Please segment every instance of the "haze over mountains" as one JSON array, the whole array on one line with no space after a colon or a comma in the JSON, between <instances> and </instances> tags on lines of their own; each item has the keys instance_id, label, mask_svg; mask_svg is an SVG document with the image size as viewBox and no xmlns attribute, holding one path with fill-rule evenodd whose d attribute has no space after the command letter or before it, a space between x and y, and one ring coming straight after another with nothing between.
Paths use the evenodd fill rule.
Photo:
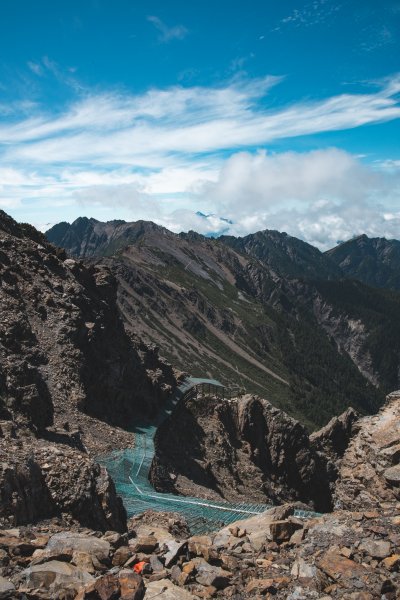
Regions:
<instances>
[{"instance_id":1,"label":"haze over mountains","mask_svg":"<svg viewBox=\"0 0 400 600\"><path fill-rule=\"evenodd\" d=\"M48 240L65 249L72 256L108 266L118 279L118 306L127 330L138 332L145 341L159 346L162 354L174 365L195 375L210 375L265 397L312 428L322 424L351 405L362 412L373 412L381 404L386 393L399 387L400 347L399 242L395 240L373 239L361 236L324 253L310 245L286 234L267 230L241 238L225 237L210 239L194 232L175 234L151 222L139 221L132 223L117 221L102 223L94 219L80 218L71 224L61 222L46 233Z\"/></svg>"}]
</instances>

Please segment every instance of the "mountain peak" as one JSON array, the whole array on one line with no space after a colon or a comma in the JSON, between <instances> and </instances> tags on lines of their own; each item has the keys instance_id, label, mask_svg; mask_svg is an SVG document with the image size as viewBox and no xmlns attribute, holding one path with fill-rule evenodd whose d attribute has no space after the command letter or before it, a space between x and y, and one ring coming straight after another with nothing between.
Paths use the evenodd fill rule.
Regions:
<instances>
[{"instance_id":1,"label":"mountain peak","mask_svg":"<svg viewBox=\"0 0 400 600\"><path fill-rule=\"evenodd\" d=\"M110 255L122 248L129 246L145 235L157 232L165 234L168 230L150 221L140 220L133 222L127 222L123 220L113 220L105 222L99 221L93 218L79 217L71 224L64 222L57 224L46 232L48 240L61 247L66 248L71 255L79 257L89 257Z\"/></svg>"},{"instance_id":2,"label":"mountain peak","mask_svg":"<svg viewBox=\"0 0 400 600\"><path fill-rule=\"evenodd\" d=\"M357 279L369 285L376 287L396 289L400 289L400 241L396 240L388 240L385 238L370 238L366 234L362 234L335 247L325 253L341 270L345 277Z\"/></svg>"}]
</instances>

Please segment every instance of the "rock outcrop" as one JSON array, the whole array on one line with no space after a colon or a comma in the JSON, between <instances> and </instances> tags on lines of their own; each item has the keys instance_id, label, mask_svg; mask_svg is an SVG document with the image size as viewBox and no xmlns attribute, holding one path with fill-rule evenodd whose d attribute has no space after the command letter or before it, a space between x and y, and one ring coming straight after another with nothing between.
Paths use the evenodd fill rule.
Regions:
<instances>
[{"instance_id":1,"label":"rock outcrop","mask_svg":"<svg viewBox=\"0 0 400 600\"><path fill-rule=\"evenodd\" d=\"M108 270L100 266L86 268L80 263L55 250L39 233L19 225L2 212L0 218L1 315L0 332L0 370L1 408L3 415L42 428L52 423L53 419L67 421L69 413L78 409L115 423L126 423L126 419L139 410L155 408L162 397L161 389L163 384L169 389L173 382L172 372L164 363L158 362L159 380L156 385L146 371L140 356L124 329L116 308L116 281Z\"/></svg>"},{"instance_id":2,"label":"rock outcrop","mask_svg":"<svg viewBox=\"0 0 400 600\"><path fill-rule=\"evenodd\" d=\"M373 416L362 418L357 424L357 432L352 438L350 443L341 460L338 480L335 487L334 496L335 507L344 509L355 510L361 505L374 511L386 503L392 503L400 500L400 390L389 395L386 403L379 413Z\"/></svg>"},{"instance_id":3,"label":"rock outcrop","mask_svg":"<svg viewBox=\"0 0 400 600\"><path fill-rule=\"evenodd\" d=\"M311 434L310 439L313 446L320 452L324 454L334 462L342 457L349 445L350 441L357 430L357 422L361 416L350 408L338 417L333 417L327 425L318 431Z\"/></svg>"},{"instance_id":4,"label":"rock outcrop","mask_svg":"<svg viewBox=\"0 0 400 600\"><path fill-rule=\"evenodd\" d=\"M400 593L400 488L391 472L399 463L400 432L399 428L400 396L400 391L389 396L386 405L377 416L357 419L350 411L331 423L308 442L315 452L325 452L335 459L339 477L336 483L337 501L348 502L348 509L339 508L325 515L299 518L296 504L287 503L205 535L191 535L184 521L179 515L149 511L130 520L125 534L110 530L103 534L65 521L65 514L49 521L23 527L0 528L0 597L14 599L59 600L152 600L197 600L208 598L231 600L259 600L266 598L281 600L396 600ZM260 416L249 397L236 417L244 432ZM263 420L270 410L269 424L282 434L285 425L290 440L295 426L261 403ZM33 444L34 460L45 474L49 463L43 464L39 442ZM356 482L361 492L353 499L350 493ZM351 467L355 471L350 485L348 471ZM280 446L277 437L273 446L277 450ZM14 452L22 451L17 443Z\"/></svg>"},{"instance_id":5,"label":"rock outcrop","mask_svg":"<svg viewBox=\"0 0 400 600\"><path fill-rule=\"evenodd\" d=\"M24 525L57 516L75 521L85 526L104 531L111 529L123 532L126 528L126 514L121 500L116 494L115 487L106 470L93 461L87 454L67 445L37 438L30 431L15 427L9 422L0 422L0 457L0 524L7 526Z\"/></svg>"},{"instance_id":6,"label":"rock outcrop","mask_svg":"<svg viewBox=\"0 0 400 600\"><path fill-rule=\"evenodd\" d=\"M228 401L209 396L190 399L176 409L174 414L159 428L156 438L156 453L151 472L151 480L156 489L192 495L224 498L231 501L264 502L278 503L297 500L306 503L320 511L329 511L332 507L332 486L337 476L337 462L349 443L356 416L352 409L335 419L320 432L310 438L302 425L274 407L268 401L250 395Z\"/></svg>"}]
</instances>

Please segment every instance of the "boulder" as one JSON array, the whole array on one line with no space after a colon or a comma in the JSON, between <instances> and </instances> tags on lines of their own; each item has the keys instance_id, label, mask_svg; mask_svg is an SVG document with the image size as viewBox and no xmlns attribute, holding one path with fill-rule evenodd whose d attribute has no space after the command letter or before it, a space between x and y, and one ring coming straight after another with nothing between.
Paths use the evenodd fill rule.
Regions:
<instances>
[{"instance_id":1,"label":"boulder","mask_svg":"<svg viewBox=\"0 0 400 600\"><path fill-rule=\"evenodd\" d=\"M49 556L57 554L72 554L75 552L82 552L90 555L96 557L99 562L107 562L110 552L110 544L105 540L81 533L65 532L55 534L51 537L46 547L44 552L48 554Z\"/></svg>"},{"instance_id":2,"label":"boulder","mask_svg":"<svg viewBox=\"0 0 400 600\"><path fill-rule=\"evenodd\" d=\"M197 582L204 586L212 586L218 589L223 589L229 585L231 576L230 572L224 570L220 567L211 565L201 558L195 558L193 561L197 572L196 577Z\"/></svg>"},{"instance_id":3,"label":"boulder","mask_svg":"<svg viewBox=\"0 0 400 600\"><path fill-rule=\"evenodd\" d=\"M271 523L269 529L272 540L278 543L289 541L294 532L299 529L302 529L302 525L293 521L285 520L275 521Z\"/></svg>"},{"instance_id":4,"label":"boulder","mask_svg":"<svg viewBox=\"0 0 400 600\"><path fill-rule=\"evenodd\" d=\"M389 541L367 539L362 542L359 547L359 550L363 551L366 554L374 558L381 559L388 557L390 554L391 549L391 545Z\"/></svg>"},{"instance_id":5,"label":"boulder","mask_svg":"<svg viewBox=\"0 0 400 600\"><path fill-rule=\"evenodd\" d=\"M120 589L118 578L115 574L107 574L98 578L80 590L75 600L92 600L93 598L103 600L112 600L115 598L119 597Z\"/></svg>"},{"instance_id":6,"label":"boulder","mask_svg":"<svg viewBox=\"0 0 400 600\"><path fill-rule=\"evenodd\" d=\"M152 555L150 558L150 565L154 573L160 573L162 572L164 568L162 563L156 555Z\"/></svg>"},{"instance_id":7,"label":"boulder","mask_svg":"<svg viewBox=\"0 0 400 600\"><path fill-rule=\"evenodd\" d=\"M93 581L93 577L86 571L82 571L77 567L65 562L55 561L50 561L43 564L31 566L23 571L19 577L21 584L20 591L28 591L41 588L53 594L54 599L58 597L57 593L62 591L66 593L69 590L73 599L81 587Z\"/></svg>"},{"instance_id":8,"label":"boulder","mask_svg":"<svg viewBox=\"0 0 400 600\"><path fill-rule=\"evenodd\" d=\"M132 549L126 546L120 546L115 552L113 556L112 561L113 566L120 566L124 565L132 556L133 554Z\"/></svg>"},{"instance_id":9,"label":"boulder","mask_svg":"<svg viewBox=\"0 0 400 600\"><path fill-rule=\"evenodd\" d=\"M152 600L153 598L157 598L157 600L194 600L198 597L183 589L175 585L169 580L164 579L159 581L154 581L147 584L146 588L146 592L144 596L144 600Z\"/></svg>"},{"instance_id":10,"label":"boulder","mask_svg":"<svg viewBox=\"0 0 400 600\"><path fill-rule=\"evenodd\" d=\"M144 586L142 577L133 571L128 569L124 569L119 572L118 576L120 588L120 598L124 600L142 600L144 593Z\"/></svg>"},{"instance_id":11,"label":"boulder","mask_svg":"<svg viewBox=\"0 0 400 600\"><path fill-rule=\"evenodd\" d=\"M164 555L164 563L167 568L171 567L177 559L179 555L183 553L187 546L187 541L182 542L173 540L170 540L165 543L166 551Z\"/></svg>"},{"instance_id":12,"label":"boulder","mask_svg":"<svg viewBox=\"0 0 400 600\"><path fill-rule=\"evenodd\" d=\"M129 545L134 553L140 552L148 554L152 553L155 549L158 543L157 539L153 536L147 536L143 537L139 537L131 540Z\"/></svg>"},{"instance_id":13,"label":"boulder","mask_svg":"<svg viewBox=\"0 0 400 600\"><path fill-rule=\"evenodd\" d=\"M91 574L95 574L95 568L93 563L92 556L86 552L76 551L72 553L71 563L80 569L86 571Z\"/></svg>"},{"instance_id":14,"label":"boulder","mask_svg":"<svg viewBox=\"0 0 400 600\"><path fill-rule=\"evenodd\" d=\"M309 565L303 558L298 558L294 563L291 570L291 574L295 577L299 579L306 578L314 578L317 574L317 568L313 565Z\"/></svg>"},{"instance_id":15,"label":"boulder","mask_svg":"<svg viewBox=\"0 0 400 600\"><path fill-rule=\"evenodd\" d=\"M246 587L246 592L249 594L262 594L264 595L271 591L275 591L273 584L274 583L273 579L251 579L248 583Z\"/></svg>"},{"instance_id":16,"label":"boulder","mask_svg":"<svg viewBox=\"0 0 400 600\"><path fill-rule=\"evenodd\" d=\"M340 580L342 581L349 578L354 578L365 575L366 571L365 567L347 558L332 550L327 552L326 552L318 562L318 567L327 575L334 580Z\"/></svg>"},{"instance_id":17,"label":"boulder","mask_svg":"<svg viewBox=\"0 0 400 600\"><path fill-rule=\"evenodd\" d=\"M387 482L396 487L400 487L400 464L396 465L389 468L384 471L384 476Z\"/></svg>"},{"instance_id":18,"label":"boulder","mask_svg":"<svg viewBox=\"0 0 400 600\"><path fill-rule=\"evenodd\" d=\"M0 598L1 600L11 598L15 597L14 596L15 590L15 586L9 581L5 578L1 576L0 577Z\"/></svg>"},{"instance_id":19,"label":"boulder","mask_svg":"<svg viewBox=\"0 0 400 600\"><path fill-rule=\"evenodd\" d=\"M212 537L204 535L202 536L193 536L189 539L188 543L188 547L189 551L192 555L203 557L207 561L217 556L217 552L212 543Z\"/></svg>"}]
</instances>

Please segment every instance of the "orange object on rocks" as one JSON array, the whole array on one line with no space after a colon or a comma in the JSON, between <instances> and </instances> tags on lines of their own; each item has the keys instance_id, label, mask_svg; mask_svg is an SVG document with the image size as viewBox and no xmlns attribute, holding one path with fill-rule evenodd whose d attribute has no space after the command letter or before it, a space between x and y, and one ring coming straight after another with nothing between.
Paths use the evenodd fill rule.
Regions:
<instances>
[{"instance_id":1,"label":"orange object on rocks","mask_svg":"<svg viewBox=\"0 0 400 600\"><path fill-rule=\"evenodd\" d=\"M133 570L137 573L139 574L142 573L144 567L147 563L144 561L140 561L133 566Z\"/></svg>"}]
</instances>

